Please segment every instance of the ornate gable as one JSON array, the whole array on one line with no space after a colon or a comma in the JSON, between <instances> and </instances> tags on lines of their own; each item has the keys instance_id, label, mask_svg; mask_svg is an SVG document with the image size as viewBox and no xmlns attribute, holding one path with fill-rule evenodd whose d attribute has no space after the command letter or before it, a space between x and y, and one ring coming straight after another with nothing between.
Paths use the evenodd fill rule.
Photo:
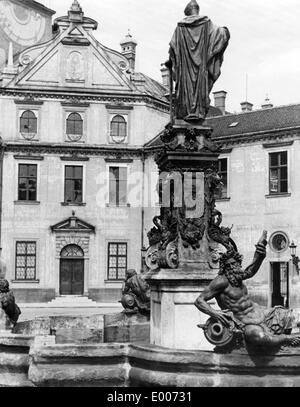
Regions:
<instances>
[{"instance_id":1,"label":"ornate gable","mask_svg":"<svg viewBox=\"0 0 300 407\"><path fill-rule=\"evenodd\" d=\"M65 89L69 88L94 89L106 91L117 91L126 92L136 90L128 75L129 65L128 60L120 53L109 49L98 43L92 35L92 31L97 29L97 22L84 16L78 2L74 1L68 16L57 18L54 23L57 35L48 43L29 48L22 52L19 58L20 69L18 74L5 87L19 87L46 88L53 87Z\"/></svg>"},{"instance_id":2,"label":"ornate gable","mask_svg":"<svg viewBox=\"0 0 300 407\"><path fill-rule=\"evenodd\" d=\"M59 233L59 232L66 233L95 233L95 227L80 219L75 216L75 212L73 212L72 216L69 218L60 222L57 224L51 227L52 232Z\"/></svg>"}]
</instances>

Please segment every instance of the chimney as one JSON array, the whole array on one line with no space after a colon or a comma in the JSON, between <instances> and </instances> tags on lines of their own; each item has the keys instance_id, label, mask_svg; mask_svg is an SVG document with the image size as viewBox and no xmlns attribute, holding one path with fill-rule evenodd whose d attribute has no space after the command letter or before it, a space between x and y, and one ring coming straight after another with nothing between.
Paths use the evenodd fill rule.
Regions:
<instances>
[{"instance_id":1,"label":"chimney","mask_svg":"<svg viewBox=\"0 0 300 407\"><path fill-rule=\"evenodd\" d=\"M262 109L274 108L272 107L274 107L269 98L267 94L265 101L262 105L262 107L261 105Z\"/></svg>"},{"instance_id":2,"label":"chimney","mask_svg":"<svg viewBox=\"0 0 300 407\"><path fill-rule=\"evenodd\" d=\"M217 92L213 92L214 97L215 101L215 107L221 110L222 114L225 115L226 111L226 100L227 92L225 91L219 91Z\"/></svg>"},{"instance_id":3,"label":"chimney","mask_svg":"<svg viewBox=\"0 0 300 407\"><path fill-rule=\"evenodd\" d=\"M130 33L130 30L128 30L128 33L125 38L120 44L122 49L122 53L126 58L129 62L131 72L133 73L135 72L136 52L137 42L135 41Z\"/></svg>"},{"instance_id":4,"label":"chimney","mask_svg":"<svg viewBox=\"0 0 300 407\"><path fill-rule=\"evenodd\" d=\"M165 87L169 89L170 85L170 71L166 66L164 63L162 64L161 65L161 70L162 78L162 82Z\"/></svg>"},{"instance_id":5,"label":"chimney","mask_svg":"<svg viewBox=\"0 0 300 407\"><path fill-rule=\"evenodd\" d=\"M253 104L249 102L245 101L247 102L242 102L241 105L241 109L243 113L247 112L251 112L253 109Z\"/></svg>"}]
</instances>

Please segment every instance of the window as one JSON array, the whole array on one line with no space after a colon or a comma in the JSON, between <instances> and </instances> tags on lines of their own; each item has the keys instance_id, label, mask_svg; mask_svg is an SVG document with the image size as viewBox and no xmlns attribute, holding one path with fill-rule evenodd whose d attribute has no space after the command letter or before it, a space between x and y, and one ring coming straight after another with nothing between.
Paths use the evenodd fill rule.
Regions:
<instances>
[{"instance_id":1,"label":"window","mask_svg":"<svg viewBox=\"0 0 300 407\"><path fill-rule=\"evenodd\" d=\"M83 203L83 166L65 166L65 203L79 204Z\"/></svg>"},{"instance_id":2,"label":"window","mask_svg":"<svg viewBox=\"0 0 300 407\"><path fill-rule=\"evenodd\" d=\"M33 111L28 110L23 112L20 118L20 133L27 135L30 134L37 134L37 118Z\"/></svg>"},{"instance_id":3,"label":"window","mask_svg":"<svg viewBox=\"0 0 300 407\"><path fill-rule=\"evenodd\" d=\"M37 165L27 164L19 164L18 187L18 201L27 201L31 202L37 200Z\"/></svg>"},{"instance_id":4,"label":"window","mask_svg":"<svg viewBox=\"0 0 300 407\"><path fill-rule=\"evenodd\" d=\"M75 112L69 115L67 119L67 135L72 137L72 139L75 135L75 138L79 139L82 137L83 133L83 120L80 114Z\"/></svg>"},{"instance_id":5,"label":"window","mask_svg":"<svg viewBox=\"0 0 300 407\"><path fill-rule=\"evenodd\" d=\"M278 253L281 253L287 250L289 246L289 240L287 236L287 235L282 232L277 232L273 234L270 239L270 246L272 250Z\"/></svg>"},{"instance_id":6,"label":"window","mask_svg":"<svg viewBox=\"0 0 300 407\"><path fill-rule=\"evenodd\" d=\"M127 265L127 243L109 243L108 248L108 280L124 280L126 275Z\"/></svg>"},{"instance_id":7,"label":"window","mask_svg":"<svg viewBox=\"0 0 300 407\"><path fill-rule=\"evenodd\" d=\"M288 193L288 158L286 150L285 152L271 153L269 154L270 160L270 187L269 185L270 190L270 194L279 194Z\"/></svg>"},{"instance_id":8,"label":"window","mask_svg":"<svg viewBox=\"0 0 300 407\"><path fill-rule=\"evenodd\" d=\"M110 130L112 141L116 143L123 143L126 141L127 135L127 123L124 117L120 115L117 115L112 118L111 123L111 128Z\"/></svg>"},{"instance_id":9,"label":"window","mask_svg":"<svg viewBox=\"0 0 300 407\"><path fill-rule=\"evenodd\" d=\"M224 159L220 159L219 162L219 167L218 171L220 178L221 176L221 181L223 185L220 187L216 197L218 199L223 199L228 197L228 159L226 158Z\"/></svg>"},{"instance_id":10,"label":"window","mask_svg":"<svg viewBox=\"0 0 300 407\"><path fill-rule=\"evenodd\" d=\"M36 242L16 242L16 280L23 280L21 281L30 280L36 280Z\"/></svg>"},{"instance_id":11,"label":"window","mask_svg":"<svg viewBox=\"0 0 300 407\"><path fill-rule=\"evenodd\" d=\"M123 205L127 205L127 167L109 167L109 201L110 205L119 206Z\"/></svg>"}]
</instances>

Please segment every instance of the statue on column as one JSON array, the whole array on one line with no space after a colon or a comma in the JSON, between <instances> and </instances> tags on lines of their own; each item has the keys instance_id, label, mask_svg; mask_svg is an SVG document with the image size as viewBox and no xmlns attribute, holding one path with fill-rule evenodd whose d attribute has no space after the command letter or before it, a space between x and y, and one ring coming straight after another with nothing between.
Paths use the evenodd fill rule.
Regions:
<instances>
[{"instance_id":1,"label":"statue on column","mask_svg":"<svg viewBox=\"0 0 300 407\"><path fill-rule=\"evenodd\" d=\"M268 309L260 306L251 299L244 281L255 276L259 270L266 256L267 232L264 233L257 245L253 261L246 269L242 269L242 256L231 246L221 258L219 274L196 300L195 304L198 309L211 317L204 326L198 326L204 329L206 338L213 344L220 348L226 348L226 346L244 345L263 350L278 348L285 346L300 346L300 333L292 334L295 318L292 310L280 306L272 309ZM215 310L208 303L215 298L221 310Z\"/></svg>"},{"instance_id":2,"label":"statue on column","mask_svg":"<svg viewBox=\"0 0 300 407\"><path fill-rule=\"evenodd\" d=\"M174 81L176 85L175 90L175 119L193 123L200 125L205 119L210 106L210 100L209 96L214 84L220 76L224 53L228 45L230 37L229 30L225 27L216 27L207 16L199 16L200 8L196 0L190 1L185 10L185 18L179 22L176 29L170 44L170 58L166 65L171 70L171 95L173 92L172 86Z\"/></svg>"}]
</instances>

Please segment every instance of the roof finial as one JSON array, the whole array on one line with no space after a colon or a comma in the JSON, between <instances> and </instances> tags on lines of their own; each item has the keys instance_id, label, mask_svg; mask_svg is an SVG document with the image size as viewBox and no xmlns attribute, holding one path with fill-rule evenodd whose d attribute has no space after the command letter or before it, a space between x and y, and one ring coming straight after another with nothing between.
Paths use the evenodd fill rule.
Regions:
<instances>
[{"instance_id":1,"label":"roof finial","mask_svg":"<svg viewBox=\"0 0 300 407\"><path fill-rule=\"evenodd\" d=\"M72 216L75 217L76 213L74 209L72 212Z\"/></svg>"},{"instance_id":2,"label":"roof finial","mask_svg":"<svg viewBox=\"0 0 300 407\"><path fill-rule=\"evenodd\" d=\"M82 9L78 1L79 0L74 0L72 5L71 8L72 11L78 11L82 12Z\"/></svg>"},{"instance_id":3,"label":"roof finial","mask_svg":"<svg viewBox=\"0 0 300 407\"><path fill-rule=\"evenodd\" d=\"M70 21L75 23L79 23L83 21L83 17L84 15L81 7L78 1L76 0L74 0L72 5L68 13L69 19Z\"/></svg>"}]
</instances>

